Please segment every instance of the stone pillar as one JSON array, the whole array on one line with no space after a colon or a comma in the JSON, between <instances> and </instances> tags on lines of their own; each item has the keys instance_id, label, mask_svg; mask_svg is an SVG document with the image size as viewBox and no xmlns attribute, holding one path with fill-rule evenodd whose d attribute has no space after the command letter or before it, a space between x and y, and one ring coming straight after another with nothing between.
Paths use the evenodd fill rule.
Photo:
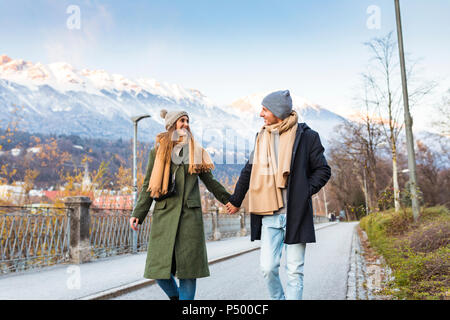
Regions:
<instances>
[{"instance_id":1,"label":"stone pillar","mask_svg":"<svg viewBox=\"0 0 450 320\"><path fill-rule=\"evenodd\" d=\"M70 262L74 264L79 264L91 261L90 232L89 234L90 222L90 217L89 208L91 204L89 197L79 196L73 197L66 197L64 202L70 213L70 245L69 254Z\"/></svg>"},{"instance_id":2,"label":"stone pillar","mask_svg":"<svg viewBox=\"0 0 450 320\"><path fill-rule=\"evenodd\" d=\"M240 231L239 236L246 236L247 234L247 230L245 226L245 212L243 208L241 208L240 212L239 210L240 222Z\"/></svg>"},{"instance_id":3,"label":"stone pillar","mask_svg":"<svg viewBox=\"0 0 450 320\"><path fill-rule=\"evenodd\" d=\"M218 219L218 215L219 209L217 206L213 205L210 210L212 217L212 231L213 239L214 241L222 239L221 238L221 234L219 230Z\"/></svg>"}]
</instances>

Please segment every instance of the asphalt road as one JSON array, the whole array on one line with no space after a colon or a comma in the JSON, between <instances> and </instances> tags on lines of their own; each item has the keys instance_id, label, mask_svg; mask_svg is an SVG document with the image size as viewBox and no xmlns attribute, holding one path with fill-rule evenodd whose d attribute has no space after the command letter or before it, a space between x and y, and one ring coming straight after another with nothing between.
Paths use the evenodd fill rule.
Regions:
<instances>
[{"instance_id":1,"label":"asphalt road","mask_svg":"<svg viewBox=\"0 0 450 320\"><path fill-rule=\"evenodd\" d=\"M352 234L357 223L340 223L316 231L316 243L307 244L305 261L304 278L304 290L303 299L308 300L345 300L347 291L347 277L349 268ZM211 277L197 279L196 300L265 300L269 299L262 275L259 269L259 250L251 252L210 266ZM155 284L114 298L114 300L168 300L161 289ZM280 269L280 276L283 284L286 284L285 261L284 252Z\"/></svg>"}]
</instances>

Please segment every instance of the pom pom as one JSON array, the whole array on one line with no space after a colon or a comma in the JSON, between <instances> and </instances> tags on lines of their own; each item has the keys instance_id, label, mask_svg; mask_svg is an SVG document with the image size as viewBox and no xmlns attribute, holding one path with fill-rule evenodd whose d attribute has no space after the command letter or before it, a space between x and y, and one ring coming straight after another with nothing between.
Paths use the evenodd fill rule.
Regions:
<instances>
[{"instance_id":1,"label":"pom pom","mask_svg":"<svg viewBox=\"0 0 450 320\"><path fill-rule=\"evenodd\" d=\"M168 111L166 109L162 109L160 112L160 114L161 118L165 119L166 116Z\"/></svg>"}]
</instances>

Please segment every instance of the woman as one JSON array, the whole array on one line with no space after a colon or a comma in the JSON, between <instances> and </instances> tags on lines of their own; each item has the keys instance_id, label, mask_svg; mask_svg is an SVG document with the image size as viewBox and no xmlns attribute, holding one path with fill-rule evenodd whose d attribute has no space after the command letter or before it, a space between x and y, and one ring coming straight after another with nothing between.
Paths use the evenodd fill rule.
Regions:
<instances>
[{"instance_id":1,"label":"woman","mask_svg":"<svg viewBox=\"0 0 450 320\"><path fill-rule=\"evenodd\" d=\"M203 223L198 177L202 180L208 190L223 204L227 203L230 195L225 189L213 176L211 172L214 166L209 154L193 139L189 127L189 118L186 111L178 111L168 112L162 109L161 117L165 119L165 127L167 131L157 135L155 146L150 152L145 179L135 208L130 219L131 229L136 230L146 217L153 200L156 200L153 214L144 277L156 280L158 284L171 300L194 300L197 278L206 277L210 275L209 271ZM175 274L179 280L179 288L175 280ZM176 189L173 195L173 185Z\"/></svg>"}]
</instances>

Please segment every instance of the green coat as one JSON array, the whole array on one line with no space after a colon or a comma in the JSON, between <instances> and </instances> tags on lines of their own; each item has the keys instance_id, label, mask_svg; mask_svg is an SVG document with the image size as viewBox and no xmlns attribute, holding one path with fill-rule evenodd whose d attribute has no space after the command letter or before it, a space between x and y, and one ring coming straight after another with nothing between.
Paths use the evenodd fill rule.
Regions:
<instances>
[{"instance_id":1,"label":"green coat","mask_svg":"<svg viewBox=\"0 0 450 320\"><path fill-rule=\"evenodd\" d=\"M225 189L213 176L211 172L192 175L188 173L188 164L181 164L176 174L176 195L161 201L156 201L152 218L144 277L151 279L170 279L173 253L175 255L176 267L176 276L180 279L186 279L206 277L210 275L209 271L205 238L198 177L202 180L206 187L221 203L226 204L230 195ZM153 200L147 190L156 153L154 148L150 152L145 179L135 207L131 216L139 219L139 225L143 222L149 211ZM175 171L176 165L171 163L171 173Z\"/></svg>"}]
</instances>

